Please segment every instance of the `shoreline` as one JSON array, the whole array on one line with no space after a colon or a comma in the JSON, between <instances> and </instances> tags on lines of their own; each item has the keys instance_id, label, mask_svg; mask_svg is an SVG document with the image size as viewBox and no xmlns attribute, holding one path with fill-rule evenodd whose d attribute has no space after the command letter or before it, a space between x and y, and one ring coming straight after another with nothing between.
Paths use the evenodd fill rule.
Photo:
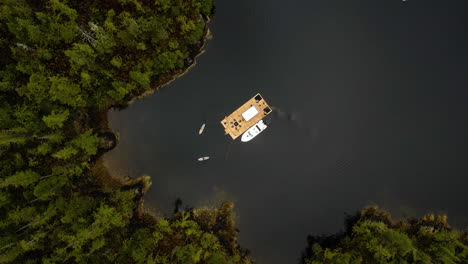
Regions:
<instances>
[{"instance_id":1,"label":"shoreline","mask_svg":"<svg viewBox=\"0 0 468 264\"><path fill-rule=\"evenodd\" d=\"M148 215L153 222L160 217L160 213L156 212L155 208L146 208L144 205L144 194L151 185L151 176L141 175L134 179L127 175L118 175L116 170L107 166L104 160L104 155L115 148L118 144L120 136L109 127L108 116L109 111L121 111L138 100L152 94L166 86L177 79L182 77L193 67L197 64L196 61L198 57L205 53L205 49L207 41L212 38L211 32L208 26L211 19L206 17L204 33L199 48L186 58L191 61L185 68L174 71L170 73L164 74L157 80L153 83L153 88L132 94L117 105L113 105L104 110L99 110L90 114L89 119L94 121L96 125L94 128L98 134L105 134L110 133L114 135L114 140L110 149L100 149L99 153L94 158L94 160L90 167L89 172L93 178L98 181L102 188L120 189L125 188L134 187L135 191L139 193L137 200L138 206L136 210L138 217L145 218L148 222Z\"/></svg>"}]
</instances>

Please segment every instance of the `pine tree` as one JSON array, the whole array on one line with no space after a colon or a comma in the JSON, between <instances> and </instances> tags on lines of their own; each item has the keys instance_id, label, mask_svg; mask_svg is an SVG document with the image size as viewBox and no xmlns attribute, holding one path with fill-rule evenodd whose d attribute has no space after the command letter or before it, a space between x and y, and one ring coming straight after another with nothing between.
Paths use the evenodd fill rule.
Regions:
<instances>
[{"instance_id":1,"label":"pine tree","mask_svg":"<svg viewBox=\"0 0 468 264\"><path fill-rule=\"evenodd\" d=\"M46 123L47 127L52 128L59 128L63 127L64 120L65 121L66 121L69 115L69 111L67 110L61 111L53 110L51 114L42 118L42 120Z\"/></svg>"},{"instance_id":2,"label":"pine tree","mask_svg":"<svg viewBox=\"0 0 468 264\"><path fill-rule=\"evenodd\" d=\"M86 105L86 103L82 95L81 90L79 85L73 82L67 78L58 76L54 76L49 78L51 84L49 94L52 100L60 102L60 103L74 107L82 107Z\"/></svg>"},{"instance_id":3,"label":"pine tree","mask_svg":"<svg viewBox=\"0 0 468 264\"><path fill-rule=\"evenodd\" d=\"M0 183L0 188L4 188L8 186L20 187L24 187L32 184L38 181L40 177L41 176L37 173L31 170L27 170L23 171L20 171L11 176L10 176L6 178L2 181Z\"/></svg>"},{"instance_id":4,"label":"pine tree","mask_svg":"<svg viewBox=\"0 0 468 264\"><path fill-rule=\"evenodd\" d=\"M73 143L73 145L80 149L81 149L88 155L92 155L96 154L99 142L99 138L94 134L92 134L92 130L89 130L79 135L78 138L74 139L72 143Z\"/></svg>"}]
</instances>

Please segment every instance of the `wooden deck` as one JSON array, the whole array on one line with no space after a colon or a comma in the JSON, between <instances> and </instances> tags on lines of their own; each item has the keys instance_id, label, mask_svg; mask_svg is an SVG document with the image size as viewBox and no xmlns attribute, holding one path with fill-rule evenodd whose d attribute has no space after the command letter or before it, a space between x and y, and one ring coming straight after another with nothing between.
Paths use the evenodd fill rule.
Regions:
<instances>
[{"instance_id":1,"label":"wooden deck","mask_svg":"<svg viewBox=\"0 0 468 264\"><path fill-rule=\"evenodd\" d=\"M230 135L234 140L241 135L247 130L259 121L272 112L272 110L261 95L257 94L228 116L224 118L221 122L224 128L226 133ZM242 114L252 107L256 107L255 108L258 112L257 114L247 121Z\"/></svg>"}]
</instances>

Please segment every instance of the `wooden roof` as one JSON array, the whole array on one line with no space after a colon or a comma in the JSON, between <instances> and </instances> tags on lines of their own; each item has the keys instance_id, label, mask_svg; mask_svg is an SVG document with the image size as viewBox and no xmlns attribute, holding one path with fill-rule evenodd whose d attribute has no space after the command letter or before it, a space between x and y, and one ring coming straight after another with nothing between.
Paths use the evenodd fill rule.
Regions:
<instances>
[{"instance_id":1,"label":"wooden roof","mask_svg":"<svg viewBox=\"0 0 468 264\"><path fill-rule=\"evenodd\" d=\"M224 118L221 122L224 128L226 133L230 135L234 140L241 135L247 130L259 121L272 112L271 108L266 102L262 96L258 93L228 116ZM259 114L257 114L247 121L242 115L245 112L251 107L255 107Z\"/></svg>"}]
</instances>

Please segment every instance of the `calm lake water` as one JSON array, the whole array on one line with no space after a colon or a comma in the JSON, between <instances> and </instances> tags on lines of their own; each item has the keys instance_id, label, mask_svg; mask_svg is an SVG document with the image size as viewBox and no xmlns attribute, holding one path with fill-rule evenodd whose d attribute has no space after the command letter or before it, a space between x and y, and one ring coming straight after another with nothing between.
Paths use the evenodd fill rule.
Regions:
<instances>
[{"instance_id":1,"label":"calm lake water","mask_svg":"<svg viewBox=\"0 0 468 264\"><path fill-rule=\"evenodd\" d=\"M174 200L179 197L189 206L218 206L222 200L234 201L241 245L251 250L254 258L261 264L295 263L306 243L307 234L330 234L342 229L344 212L352 213L366 205L377 204L398 216L420 216L425 212L447 213L451 224L461 228L468 227L468 139L468 78L467 1L395 0L342 0L240 1L218 1L217 12L210 25L214 38L208 42L206 53L199 57L196 65L185 75L154 94L136 102L124 110L109 112L110 127L120 134L120 144L106 156L106 163L116 171L136 177L146 173L152 177L153 184L146 196L146 205L171 212ZM225 136L220 121L259 91L275 109L268 129L248 144ZM208 123L204 133L200 137L197 131L203 123ZM211 156L207 162L195 161L200 156Z\"/></svg>"}]
</instances>

